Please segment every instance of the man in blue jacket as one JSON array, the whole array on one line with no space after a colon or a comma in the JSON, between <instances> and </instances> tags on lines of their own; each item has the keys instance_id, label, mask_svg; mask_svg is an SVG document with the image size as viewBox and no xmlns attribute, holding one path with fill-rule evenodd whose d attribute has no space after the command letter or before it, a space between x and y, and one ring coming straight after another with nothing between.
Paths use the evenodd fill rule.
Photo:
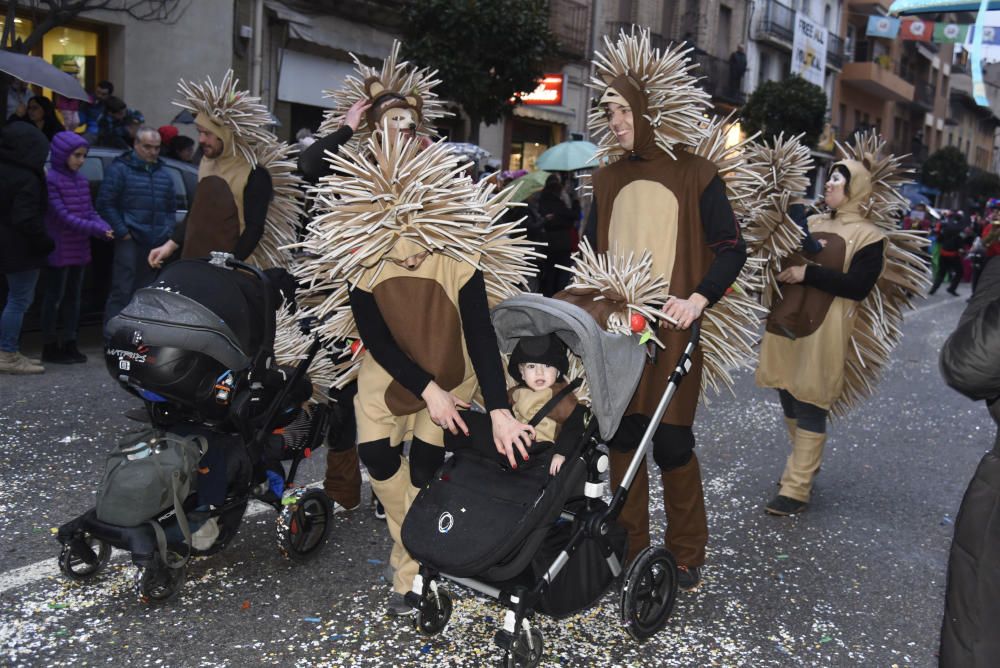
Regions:
<instances>
[{"instance_id":1,"label":"man in blue jacket","mask_svg":"<svg viewBox=\"0 0 1000 668\"><path fill-rule=\"evenodd\" d=\"M105 325L126 306L134 291L151 283L156 273L145 261L150 250L162 244L170 237L175 225L175 193L172 177L159 159L161 139L156 129L143 126L137 133L134 149L118 157L107 170L97 198L97 209L102 218L110 224L115 234L115 247L111 286L104 316Z\"/></svg>"}]
</instances>

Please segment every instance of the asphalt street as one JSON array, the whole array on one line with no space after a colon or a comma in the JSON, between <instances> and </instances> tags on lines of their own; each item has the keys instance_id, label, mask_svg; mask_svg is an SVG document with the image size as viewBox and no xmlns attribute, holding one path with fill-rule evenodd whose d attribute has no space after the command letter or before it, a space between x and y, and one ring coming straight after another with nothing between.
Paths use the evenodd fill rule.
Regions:
<instances>
[{"instance_id":1,"label":"asphalt street","mask_svg":"<svg viewBox=\"0 0 1000 668\"><path fill-rule=\"evenodd\" d=\"M906 319L904 338L873 399L833 426L810 510L794 518L773 518L762 512L783 467L787 446L776 394L755 388L751 372L737 375L737 397L722 395L700 410L696 431L705 484L711 536L704 585L694 593L682 594L666 629L643 645L630 640L618 621L618 592L612 590L598 607L562 622L539 617L547 666L936 666L948 549L963 492L994 432L984 406L967 400L943 385L937 366L938 351L963 309L969 286L963 285L960 299L941 293L921 303ZM390 547L385 527L366 507L337 517L329 542L315 561L299 565L285 560L276 549L273 511L255 507L225 552L194 562L180 596L157 608L139 604L132 590L132 566L121 553L102 574L84 584L66 581L55 566L59 547L50 530L91 507L106 453L132 423L120 414L137 403L112 382L93 343L88 364L50 368L43 376L0 376L0 664L14 666L483 666L500 656L491 640L503 613L501 607L460 588L451 625L430 639L381 613L389 588L382 576ZM303 469L303 482L321 480L324 450ZM662 538L662 502L656 502L654 541Z\"/></svg>"}]
</instances>

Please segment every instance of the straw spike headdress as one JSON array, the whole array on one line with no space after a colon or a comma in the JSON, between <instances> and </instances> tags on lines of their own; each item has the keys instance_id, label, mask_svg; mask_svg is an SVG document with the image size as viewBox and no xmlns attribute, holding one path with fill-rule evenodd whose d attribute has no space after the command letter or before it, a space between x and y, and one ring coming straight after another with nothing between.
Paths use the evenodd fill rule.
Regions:
<instances>
[{"instance_id":1,"label":"straw spike headdress","mask_svg":"<svg viewBox=\"0 0 1000 668\"><path fill-rule=\"evenodd\" d=\"M440 142L421 150L420 142L398 133L393 140L386 131L370 134L361 148L344 147L329 157L333 170L318 183L315 210L319 213L308 225L305 239L297 245L310 259L294 269L304 293L302 316L317 319L316 329L325 341L347 342L358 337L348 299L349 286L359 284L367 274L374 282L390 254L402 247L418 252L425 250L465 262L483 271L490 304L525 290L528 277L536 272L532 259L540 257L531 243L515 233L516 222L499 222L510 205L511 191L494 192L491 185L475 185L463 171L468 167ZM335 384L344 384L358 371L358 350L341 362Z\"/></svg>"},{"instance_id":2,"label":"straw spike headdress","mask_svg":"<svg viewBox=\"0 0 1000 668\"><path fill-rule=\"evenodd\" d=\"M272 122L270 113L259 97L251 96L247 90L237 90L238 81L232 70L228 70L219 85L215 85L210 76L204 83L179 81L178 86L182 99L173 101L174 105L188 110L197 115L202 113L232 132L233 144L224 149L241 155L254 168L257 164L257 145L277 143L275 135L266 129Z\"/></svg>"},{"instance_id":3,"label":"straw spike headdress","mask_svg":"<svg viewBox=\"0 0 1000 668\"><path fill-rule=\"evenodd\" d=\"M418 68L400 59L400 42L395 40L389 55L383 62L380 68L373 68L362 63L356 55L350 54L355 63L355 74L346 76L343 88L324 91L324 97L333 100L334 107L326 112L318 131L321 136L335 131L344 124L347 112L353 104L360 100L368 100L382 96L394 97L412 108L419 114L421 122L417 123L417 133L430 136L436 121L452 114L444 109L444 104L432 90L441 82L436 78L437 72L424 68ZM351 139L361 143L378 127L377 109L371 109L365 116Z\"/></svg>"},{"instance_id":4,"label":"straw spike headdress","mask_svg":"<svg viewBox=\"0 0 1000 668\"><path fill-rule=\"evenodd\" d=\"M656 145L674 158L674 146L695 144L704 135L704 116L711 108L710 95L700 87L693 71L697 66L686 55L692 50L681 45L668 47L662 51L651 47L649 30L633 27L631 34L622 30L614 44L606 35L604 39L605 52L595 52L595 72L588 86L602 94L613 80L621 76L626 76L636 83L647 99L646 118L653 127ZM603 108L599 104L589 112L588 129L599 145L598 158L609 157L614 160L625 153L609 128Z\"/></svg>"},{"instance_id":5,"label":"straw spike headdress","mask_svg":"<svg viewBox=\"0 0 1000 668\"><path fill-rule=\"evenodd\" d=\"M833 405L830 411L839 416L846 414L854 405L870 396L893 350L901 339L903 311L913 308L913 298L925 295L930 282L929 258L923 249L927 242L922 233L898 229L895 219L910 206L901 193L901 186L909 181L910 172L902 167L900 158L885 152L886 144L874 130L859 135L849 144L836 144L843 158L866 163L871 175L872 193L868 202L862 203L860 214L882 231L887 240L884 269L874 289L860 305L846 363L844 389L840 398Z\"/></svg>"}]
</instances>

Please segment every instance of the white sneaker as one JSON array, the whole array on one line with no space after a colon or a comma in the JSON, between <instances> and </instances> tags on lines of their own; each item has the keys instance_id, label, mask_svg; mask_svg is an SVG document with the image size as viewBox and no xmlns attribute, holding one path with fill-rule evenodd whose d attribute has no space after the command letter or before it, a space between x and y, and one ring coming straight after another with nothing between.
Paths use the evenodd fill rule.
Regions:
<instances>
[{"instance_id":1,"label":"white sneaker","mask_svg":"<svg viewBox=\"0 0 1000 668\"><path fill-rule=\"evenodd\" d=\"M331 502L333 513L334 514L353 511L360 507L360 502L353 507L349 508L342 505L331 498L330 500Z\"/></svg>"},{"instance_id":2,"label":"white sneaker","mask_svg":"<svg viewBox=\"0 0 1000 668\"><path fill-rule=\"evenodd\" d=\"M210 517L191 535L191 545L193 549L201 551L208 550L214 544L220 533L216 517Z\"/></svg>"},{"instance_id":3,"label":"white sneaker","mask_svg":"<svg viewBox=\"0 0 1000 668\"><path fill-rule=\"evenodd\" d=\"M41 364L37 364L22 355L18 352L12 352L0 351L0 373L15 374L19 375L30 374L39 374L44 373L45 369Z\"/></svg>"}]
</instances>

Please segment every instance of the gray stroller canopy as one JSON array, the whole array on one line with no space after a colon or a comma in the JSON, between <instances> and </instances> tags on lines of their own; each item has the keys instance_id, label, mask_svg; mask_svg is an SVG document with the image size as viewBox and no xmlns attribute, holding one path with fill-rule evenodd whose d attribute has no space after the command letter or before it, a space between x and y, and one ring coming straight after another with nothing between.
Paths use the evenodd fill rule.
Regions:
<instances>
[{"instance_id":1,"label":"gray stroller canopy","mask_svg":"<svg viewBox=\"0 0 1000 668\"><path fill-rule=\"evenodd\" d=\"M639 382L645 359L645 347L638 344L638 337L607 333L599 326L590 314L573 304L535 294L523 294L505 300L494 308L491 315L501 351L510 354L521 336L538 336L554 333L582 360L591 395L591 409L599 424L601 438L608 440L613 436Z\"/></svg>"}]
</instances>

